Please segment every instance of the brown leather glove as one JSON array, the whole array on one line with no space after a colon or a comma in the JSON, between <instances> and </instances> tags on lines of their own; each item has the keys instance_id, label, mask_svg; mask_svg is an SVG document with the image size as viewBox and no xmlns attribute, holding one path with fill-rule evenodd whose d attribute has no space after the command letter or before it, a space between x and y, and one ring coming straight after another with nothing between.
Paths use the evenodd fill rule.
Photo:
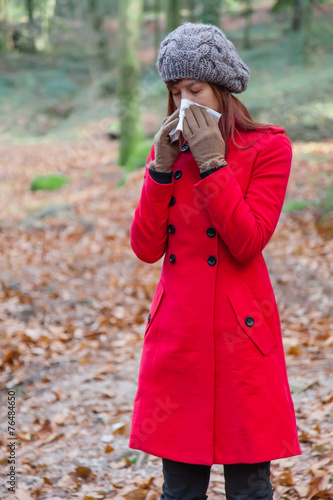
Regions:
<instances>
[{"instance_id":1,"label":"brown leather glove","mask_svg":"<svg viewBox=\"0 0 333 500\"><path fill-rule=\"evenodd\" d=\"M197 163L201 173L209 169L227 164L225 157L225 144L217 122L205 109L194 105L192 105L185 110L185 115L183 125L184 136L188 142L191 151Z\"/></svg>"},{"instance_id":2,"label":"brown leather glove","mask_svg":"<svg viewBox=\"0 0 333 500\"><path fill-rule=\"evenodd\" d=\"M178 107L174 113L163 120L161 128L157 133L154 138L155 159L149 163L148 168L163 172L172 172L173 166L177 159L179 154L179 147L178 140L171 144L168 133L177 126L179 119L179 109Z\"/></svg>"}]
</instances>

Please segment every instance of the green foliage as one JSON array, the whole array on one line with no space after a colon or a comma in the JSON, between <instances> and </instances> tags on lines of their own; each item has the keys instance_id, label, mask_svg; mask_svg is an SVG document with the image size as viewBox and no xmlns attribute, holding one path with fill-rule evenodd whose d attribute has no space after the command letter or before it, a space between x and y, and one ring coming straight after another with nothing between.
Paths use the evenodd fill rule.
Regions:
<instances>
[{"instance_id":1,"label":"green foliage","mask_svg":"<svg viewBox=\"0 0 333 500\"><path fill-rule=\"evenodd\" d=\"M302 33L286 32L281 36L277 30L268 26L256 27L252 35L253 49L246 51L239 51L241 56L251 70L251 76L247 90L240 98L248 108L255 119L261 122L279 125L285 128L293 140L318 140L333 136L333 104L332 97L333 73L331 69L333 65L333 55L331 49L331 37L328 33L332 22L332 15L313 26L312 51L312 65L304 65L302 54ZM232 41L242 38L242 31L232 33Z\"/></svg>"},{"instance_id":2,"label":"green foliage","mask_svg":"<svg viewBox=\"0 0 333 500\"><path fill-rule=\"evenodd\" d=\"M107 129L111 136L112 136L115 138L119 138L121 131L121 124L119 120L114 120L116 121L112 121L108 126Z\"/></svg>"},{"instance_id":3,"label":"green foliage","mask_svg":"<svg viewBox=\"0 0 333 500\"><path fill-rule=\"evenodd\" d=\"M146 163L147 158L150 152L152 145L152 140L142 141L137 144L129 156L125 166L126 170L131 171L143 167Z\"/></svg>"},{"instance_id":4,"label":"green foliage","mask_svg":"<svg viewBox=\"0 0 333 500\"><path fill-rule=\"evenodd\" d=\"M98 7L105 17L104 28L108 35L109 51L115 61L113 71L103 72L96 62L95 36L88 20L87 1L68 0L63 2L58 2L51 30L52 56L15 53L1 53L0 97L0 134L11 140L28 141L32 138L76 139L85 123L108 119L116 124L114 119L118 109L117 101L113 98L116 88L116 77L119 66L116 61L117 47L120 32L114 29L115 16L120 0L98 0ZM264 122L283 126L294 140L319 140L333 136L333 102L332 98L333 74L332 31L333 15L329 13L321 14L318 9L311 26L311 65L305 67L302 56L303 33L292 33L290 28L291 16L273 16L261 24L254 23L251 29L251 50L243 50L243 28L227 32L228 37L234 42L241 56L252 72L247 91L237 97L246 104L255 119ZM167 91L156 70L154 62L140 66L141 88L134 101L139 104L139 110L163 119L166 115L167 103ZM7 0L8 28L20 24L20 29L28 19L23 0ZM140 47L147 55L154 45L153 24L147 24L141 34ZM244 0L224 0L223 9L238 17L244 7ZM194 4L199 21L205 2L187 0L180 3L183 13ZM149 12L154 10L155 0L145 0L145 10ZM132 153L131 165L140 165L140 154ZM37 0L33 19L39 24L39 2L44 0ZM142 137L134 148L129 147L126 140L124 148L130 151L141 147ZM118 126L113 124L115 136L120 137ZM255 1L254 8L261 8L265 3ZM125 126L123 136L134 127ZM166 7L166 2L161 0L162 9ZM137 129L133 135L138 138ZM140 124L139 131L144 129Z\"/></svg>"},{"instance_id":5,"label":"green foliage","mask_svg":"<svg viewBox=\"0 0 333 500\"><path fill-rule=\"evenodd\" d=\"M47 175L39 175L33 178L31 182L30 189L31 191L44 190L54 190L59 189L70 182L69 178L60 174L51 174Z\"/></svg>"},{"instance_id":6,"label":"green foliage","mask_svg":"<svg viewBox=\"0 0 333 500\"><path fill-rule=\"evenodd\" d=\"M275 4L273 5L271 9L272 13L278 13L286 9L293 8L295 4L295 0L276 0ZM312 6L317 5L324 5L330 2L328 1L330 0L310 0ZM304 9L305 4L304 0L300 0L301 8Z\"/></svg>"},{"instance_id":7,"label":"green foliage","mask_svg":"<svg viewBox=\"0 0 333 500\"><path fill-rule=\"evenodd\" d=\"M50 130L56 129L59 124L65 123L65 119L69 117L74 109L79 112L84 108L90 107L90 115L94 118L93 111L99 107L98 96L92 98L91 91L87 99L88 92L87 88L92 81L86 59L77 61L72 59L49 58L42 55L24 55L16 53L14 54L1 54L1 61L2 74L0 76L0 110L2 117L0 124L0 134L9 134L13 139L35 137L48 134ZM74 125L69 123L67 137L76 133ZM86 118L74 114L79 123ZM85 93L83 103L80 102L81 94ZM105 117L105 104L104 106L102 117Z\"/></svg>"},{"instance_id":8,"label":"green foliage","mask_svg":"<svg viewBox=\"0 0 333 500\"><path fill-rule=\"evenodd\" d=\"M213 24L217 26L220 26L221 19L222 5L222 1L220 0L206 0L203 4L203 8L201 18L203 23Z\"/></svg>"},{"instance_id":9,"label":"green foliage","mask_svg":"<svg viewBox=\"0 0 333 500\"><path fill-rule=\"evenodd\" d=\"M283 206L283 211L289 213L306 209L311 204L307 201L305 200L289 199L291 200L286 200Z\"/></svg>"},{"instance_id":10,"label":"green foliage","mask_svg":"<svg viewBox=\"0 0 333 500\"><path fill-rule=\"evenodd\" d=\"M286 200L283 206L283 211L289 213L297 211L301 211L306 209L310 207L314 208L322 214L326 214L333 211L333 183L328 188L324 190L322 198L318 201L314 202L305 200L301 200L293 199Z\"/></svg>"},{"instance_id":11,"label":"green foliage","mask_svg":"<svg viewBox=\"0 0 333 500\"><path fill-rule=\"evenodd\" d=\"M272 13L278 13L293 6L294 0L277 0L271 9Z\"/></svg>"},{"instance_id":12,"label":"green foliage","mask_svg":"<svg viewBox=\"0 0 333 500\"><path fill-rule=\"evenodd\" d=\"M22 22L22 21L26 19L26 14L25 1L17 0L10 0L12 1L7 1L7 20L12 23Z\"/></svg>"},{"instance_id":13,"label":"green foliage","mask_svg":"<svg viewBox=\"0 0 333 500\"><path fill-rule=\"evenodd\" d=\"M8 52L11 44L11 34L4 24L4 23L0 21L0 53L4 52Z\"/></svg>"},{"instance_id":14,"label":"green foliage","mask_svg":"<svg viewBox=\"0 0 333 500\"><path fill-rule=\"evenodd\" d=\"M127 175L125 171L123 171L123 174L121 178L117 183L115 187L118 188L120 188L126 184L127 180Z\"/></svg>"}]
</instances>

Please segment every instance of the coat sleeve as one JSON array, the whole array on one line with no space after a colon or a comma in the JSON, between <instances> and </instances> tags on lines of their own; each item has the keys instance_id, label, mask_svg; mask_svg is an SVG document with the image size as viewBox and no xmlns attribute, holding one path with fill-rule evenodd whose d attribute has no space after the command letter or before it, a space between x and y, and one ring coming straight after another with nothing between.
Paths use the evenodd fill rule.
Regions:
<instances>
[{"instance_id":1,"label":"coat sleeve","mask_svg":"<svg viewBox=\"0 0 333 500\"><path fill-rule=\"evenodd\" d=\"M285 197L291 167L292 151L289 139L281 133L275 134L269 133L263 142L262 147L254 163L247 191L243 194L230 166L228 165L198 182L195 186L209 213L213 223L232 254L242 263L246 263L261 253L271 237L275 229L279 219Z\"/></svg>"},{"instance_id":2,"label":"coat sleeve","mask_svg":"<svg viewBox=\"0 0 333 500\"><path fill-rule=\"evenodd\" d=\"M173 192L174 178L168 183L161 183L156 181L149 173L148 165L154 158L154 147L153 145L151 151L148 157L145 169L144 178L140 199L135 211L130 230L130 241L132 249L138 258L147 263L153 263L159 260L164 254L166 250L168 234L167 230L169 210L169 203Z\"/></svg>"}]
</instances>

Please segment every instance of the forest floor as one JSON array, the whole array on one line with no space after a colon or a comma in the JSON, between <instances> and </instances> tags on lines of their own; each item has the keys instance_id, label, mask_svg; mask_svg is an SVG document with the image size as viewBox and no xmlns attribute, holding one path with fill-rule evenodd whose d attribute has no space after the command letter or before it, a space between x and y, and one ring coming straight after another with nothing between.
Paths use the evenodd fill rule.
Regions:
<instances>
[{"instance_id":1,"label":"forest floor","mask_svg":"<svg viewBox=\"0 0 333 500\"><path fill-rule=\"evenodd\" d=\"M152 298L160 273L162 261L149 265L138 260L130 248L129 229L142 187L144 169L131 173L124 185L117 187L123 171L116 166L117 143L108 141L101 135L84 148L80 142L57 142L32 145L6 145L0 149L0 317L1 327L0 366L1 405L0 464L2 477L9 473L6 393L13 389L16 394L16 493L9 493L4 482L0 487L1 497L21 500L40 499L158 499L161 492L162 478L161 458L128 448L128 438L145 326ZM333 274L332 174L333 139L316 143L295 143L293 165L284 208L277 228L264 253L279 307L288 373L303 455L272 461L271 468L275 499L333 499L333 398L332 394L333 332L332 318ZM29 191L30 181L36 174L62 172L71 178L71 183L56 191ZM210 500L224 499L223 464L214 464L208 494Z\"/></svg>"}]
</instances>

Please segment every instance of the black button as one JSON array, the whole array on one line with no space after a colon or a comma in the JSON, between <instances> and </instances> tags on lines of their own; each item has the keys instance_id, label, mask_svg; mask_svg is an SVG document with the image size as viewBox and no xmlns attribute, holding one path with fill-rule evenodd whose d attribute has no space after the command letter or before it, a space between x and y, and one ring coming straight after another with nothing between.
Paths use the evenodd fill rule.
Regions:
<instances>
[{"instance_id":1,"label":"black button","mask_svg":"<svg viewBox=\"0 0 333 500\"><path fill-rule=\"evenodd\" d=\"M185 152L189 149L189 147L188 143L185 143L180 149L180 151Z\"/></svg>"},{"instance_id":2,"label":"black button","mask_svg":"<svg viewBox=\"0 0 333 500\"><path fill-rule=\"evenodd\" d=\"M182 171L180 170L176 170L174 173L174 178L176 179L180 179L182 175Z\"/></svg>"},{"instance_id":3,"label":"black button","mask_svg":"<svg viewBox=\"0 0 333 500\"><path fill-rule=\"evenodd\" d=\"M148 324L151 320L151 315L149 312L148 319Z\"/></svg>"},{"instance_id":4,"label":"black button","mask_svg":"<svg viewBox=\"0 0 333 500\"><path fill-rule=\"evenodd\" d=\"M208 261L207 261L210 266L214 266L216 264L217 260L215 256L209 256Z\"/></svg>"},{"instance_id":5,"label":"black button","mask_svg":"<svg viewBox=\"0 0 333 500\"><path fill-rule=\"evenodd\" d=\"M175 204L176 200L177 199L173 196L172 196L169 203L169 206L173 206Z\"/></svg>"},{"instance_id":6,"label":"black button","mask_svg":"<svg viewBox=\"0 0 333 500\"><path fill-rule=\"evenodd\" d=\"M215 228L211 227L209 227L206 232L209 237L214 237L216 235L216 231Z\"/></svg>"},{"instance_id":7,"label":"black button","mask_svg":"<svg viewBox=\"0 0 333 500\"><path fill-rule=\"evenodd\" d=\"M174 234L175 232L175 226L173 224L169 224L168 227L168 231L170 234Z\"/></svg>"},{"instance_id":8,"label":"black button","mask_svg":"<svg viewBox=\"0 0 333 500\"><path fill-rule=\"evenodd\" d=\"M170 263L173 264L175 263L176 259L176 258L175 254L170 254L169 259Z\"/></svg>"},{"instance_id":9,"label":"black button","mask_svg":"<svg viewBox=\"0 0 333 500\"><path fill-rule=\"evenodd\" d=\"M254 324L254 318L250 316L247 316L245 319L245 323L248 327L252 327Z\"/></svg>"}]
</instances>

